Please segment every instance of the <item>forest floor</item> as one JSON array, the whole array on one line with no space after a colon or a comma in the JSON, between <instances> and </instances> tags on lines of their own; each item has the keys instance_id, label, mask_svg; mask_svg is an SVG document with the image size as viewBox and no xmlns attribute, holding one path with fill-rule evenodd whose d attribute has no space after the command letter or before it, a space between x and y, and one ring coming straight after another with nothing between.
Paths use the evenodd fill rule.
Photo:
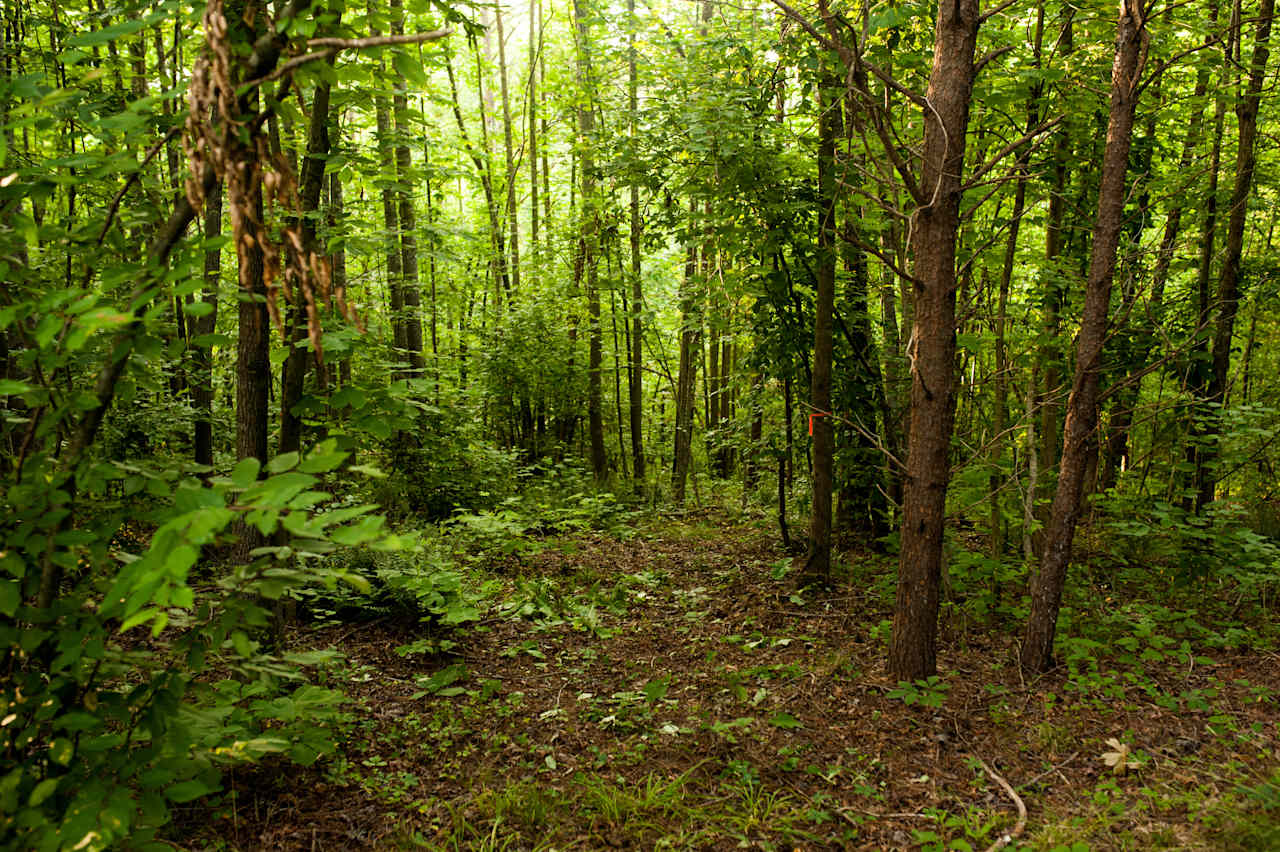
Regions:
<instances>
[{"instance_id":1,"label":"forest floor","mask_svg":"<svg viewBox=\"0 0 1280 852\"><path fill-rule=\"evenodd\" d=\"M588 533L564 538L503 574L504 597L524 612L489 618L459 634L449 655L397 653L421 635L416 625L384 621L294 629L292 648L336 648L345 659L327 675L353 702L340 753L307 769L274 762L229 774L221 801L180 815L178 842L206 848L318 850L360 848L499 849L987 849L1007 833L1021 833L1010 849L1280 849L1280 713L1280 653L1236 646L1205 650L1183 643L1181 612L1161 605L1132 620L1147 626L1119 639L1079 640L1073 663L1031 682L1018 674L1015 623L998 630L950 604L943 619L939 680L897 685L883 674L894 565L882 555L848 554L836 593L796 595L788 558L763 526L707 514L644 522L627 538Z\"/></svg>"}]
</instances>

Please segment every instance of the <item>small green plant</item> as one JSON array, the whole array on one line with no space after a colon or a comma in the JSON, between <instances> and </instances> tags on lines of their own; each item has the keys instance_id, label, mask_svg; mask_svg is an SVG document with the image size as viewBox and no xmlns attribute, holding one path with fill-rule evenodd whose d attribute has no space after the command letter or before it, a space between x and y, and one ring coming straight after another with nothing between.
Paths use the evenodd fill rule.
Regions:
<instances>
[{"instance_id":1,"label":"small green plant","mask_svg":"<svg viewBox=\"0 0 1280 852\"><path fill-rule=\"evenodd\" d=\"M946 694L951 687L938 676L934 675L914 682L900 681L897 687L887 693L888 697L898 699L908 706L918 705L934 709L941 708L945 702Z\"/></svg>"}]
</instances>

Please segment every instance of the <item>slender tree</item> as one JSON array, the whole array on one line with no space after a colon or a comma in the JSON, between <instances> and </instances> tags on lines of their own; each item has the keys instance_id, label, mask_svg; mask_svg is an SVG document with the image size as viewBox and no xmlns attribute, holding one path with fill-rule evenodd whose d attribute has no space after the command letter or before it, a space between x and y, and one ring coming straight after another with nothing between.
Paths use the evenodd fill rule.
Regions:
<instances>
[{"instance_id":1,"label":"slender tree","mask_svg":"<svg viewBox=\"0 0 1280 852\"><path fill-rule=\"evenodd\" d=\"M1067 404L1058 480L1040 565L1031 585L1031 607L1021 652L1022 667L1033 672L1046 671L1051 665L1054 636L1076 525L1080 512L1086 468L1097 450L1096 431L1102 353L1106 334L1116 255L1123 224L1126 176L1135 114L1148 39L1145 14L1140 0L1126 0L1121 4L1111 86L1110 111L1083 313L1078 337L1073 385Z\"/></svg>"}]
</instances>

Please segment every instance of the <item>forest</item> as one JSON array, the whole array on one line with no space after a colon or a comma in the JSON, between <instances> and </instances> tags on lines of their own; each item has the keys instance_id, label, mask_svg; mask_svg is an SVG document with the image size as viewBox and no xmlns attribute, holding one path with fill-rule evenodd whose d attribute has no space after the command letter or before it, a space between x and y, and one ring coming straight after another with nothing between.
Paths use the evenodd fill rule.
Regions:
<instances>
[{"instance_id":1,"label":"forest","mask_svg":"<svg viewBox=\"0 0 1280 852\"><path fill-rule=\"evenodd\" d=\"M1280 194L1280 63L1270 55L1275 0L612 0L366 0L0 0L0 849L564 849L1261 850L1280 848L1280 352L1263 344L1280 326L1280 263L1272 243Z\"/></svg>"}]
</instances>

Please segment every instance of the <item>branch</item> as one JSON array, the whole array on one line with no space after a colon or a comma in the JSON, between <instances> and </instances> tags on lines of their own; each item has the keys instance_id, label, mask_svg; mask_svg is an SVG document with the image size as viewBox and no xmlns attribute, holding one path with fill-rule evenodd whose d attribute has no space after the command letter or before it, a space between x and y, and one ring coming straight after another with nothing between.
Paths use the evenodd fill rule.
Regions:
<instances>
[{"instance_id":1,"label":"branch","mask_svg":"<svg viewBox=\"0 0 1280 852\"><path fill-rule=\"evenodd\" d=\"M1010 45L1007 45L989 52L974 66L973 75L976 78L988 64L1006 53L1010 52L1014 48Z\"/></svg>"},{"instance_id":2,"label":"branch","mask_svg":"<svg viewBox=\"0 0 1280 852\"><path fill-rule=\"evenodd\" d=\"M1010 784L990 767L982 758L978 757L979 763L992 779L995 780L1013 802L1018 811L1018 820L1012 831L1001 836L988 848L987 852L996 852L1014 842L1024 832L1027 821L1027 810L1024 802Z\"/></svg>"},{"instance_id":3,"label":"branch","mask_svg":"<svg viewBox=\"0 0 1280 852\"><path fill-rule=\"evenodd\" d=\"M329 48L339 50L356 50L377 47L400 45L417 44L438 40L447 37L453 33L449 28L425 32L402 35L378 36L350 39L327 37L309 39L306 43L307 48Z\"/></svg>"},{"instance_id":4,"label":"branch","mask_svg":"<svg viewBox=\"0 0 1280 852\"><path fill-rule=\"evenodd\" d=\"M962 188L967 190L977 185L983 177L997 166L1004 158L1035 138L1058 124L1063 120L1064 116L1060 115L1043 123L1017 139L1007 144L973 174Z\"/></svg>"},{"instance_id":5,"label":"branch","mask_svg":"<svg viewBox=\"0 0 1280 852\"><path fill-rule=\"evenodd\" d=\"M991 18L1015 4L1019 0L1005 0L985 13L981 13L979 17L979 26Z\"/></svg>"}]
</instances>

